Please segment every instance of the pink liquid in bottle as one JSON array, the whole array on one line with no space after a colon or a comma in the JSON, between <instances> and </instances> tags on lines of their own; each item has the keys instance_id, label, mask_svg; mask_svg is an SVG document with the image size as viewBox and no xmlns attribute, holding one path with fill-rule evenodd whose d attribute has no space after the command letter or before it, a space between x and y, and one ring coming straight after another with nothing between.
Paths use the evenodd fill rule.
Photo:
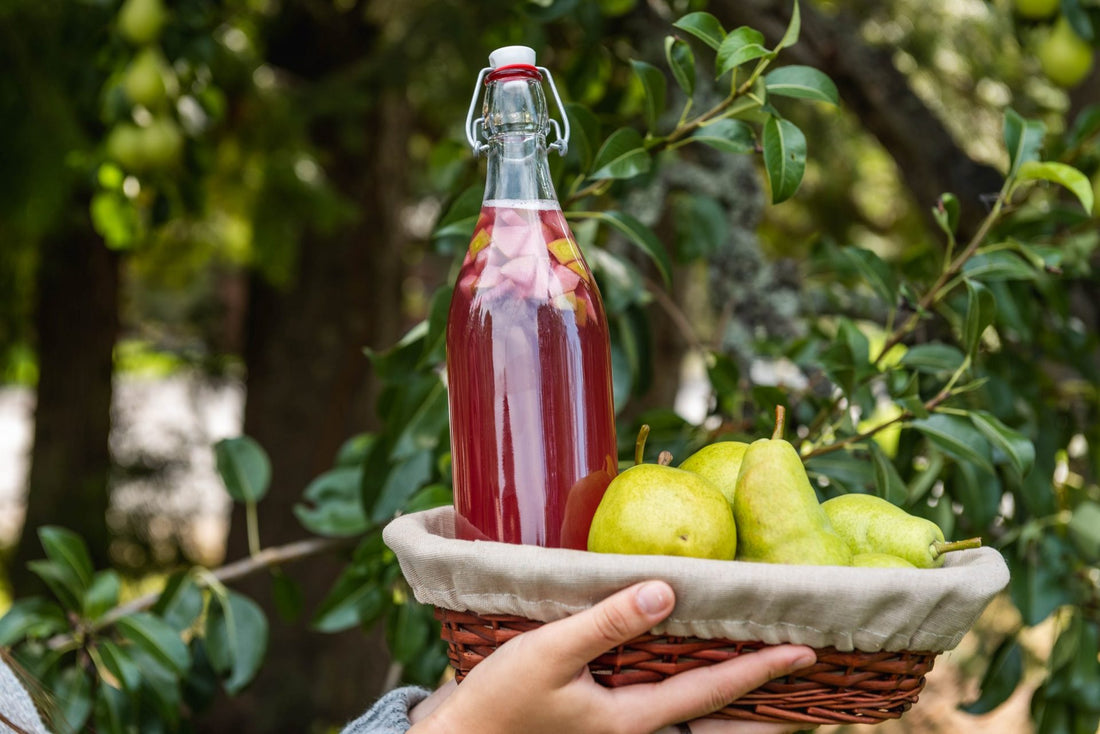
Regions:
<instances>
[{"instance_id":1,"label":"pink liquid in bottle","mask_svg":"<svg viewBox=\"0 0 1100 734\"><path fill-rule=\"evenodd\" d=\"M593 514L617 468L608 330L604 311L594 281L555 200L486 200L456 284L450 310L447 335L447 358L457 535L462 538L584 549Z\"/></svg>"}]
</instances>

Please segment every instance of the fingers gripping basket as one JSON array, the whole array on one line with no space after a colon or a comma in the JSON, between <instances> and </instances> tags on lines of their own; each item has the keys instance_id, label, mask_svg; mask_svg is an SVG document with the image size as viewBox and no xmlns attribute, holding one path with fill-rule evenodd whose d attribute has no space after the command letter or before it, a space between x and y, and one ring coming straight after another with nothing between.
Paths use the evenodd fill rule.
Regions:
<instances>
[{"instance_id":1,"label":"fingers gripping basket","mask_svg":"<svg viewBox=\"0 0 1100 734\"><path fill-rule=\"evenodd\" d=\"M713 715L723 718L815 724L834 723L873 723L898 717L915 703L937 654L954 648L991 599L1008 583L1008 570L1000 555L990 548L952 553L941 570L789 566L670 557L606 555L570 550L454 540L453 508L439 508L394 519L383 533L418 601L435 606L458 679L501 645L517 635L589 607L619 589L641 580L664 579L675 589L678 604L662 625L593 661L589 667L596 680L611 687L659 680L686 670L718 662L774 644L795 643L814 647L819 657L814 666L764 685Z\"/></svg>"}]
</instances>

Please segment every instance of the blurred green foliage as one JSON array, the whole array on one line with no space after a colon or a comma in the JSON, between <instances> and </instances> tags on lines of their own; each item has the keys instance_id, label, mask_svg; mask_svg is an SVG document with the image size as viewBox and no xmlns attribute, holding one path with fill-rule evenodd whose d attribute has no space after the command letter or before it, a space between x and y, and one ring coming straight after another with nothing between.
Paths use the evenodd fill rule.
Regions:
<instances>
[{"instance_id":1,"label":"blurred green foliage","mask_svg":"<svg viewBox=\"0 0 1100 734\"><path fill-rule=\"evenodd\" d=\"M37 240L61 216L88 216L107 246L127 253L131 327L156 317L183 331L196 330L194 308L211 293L211 272L251 266L282 285L293 281L303 229L339 229L359 216L326 175L340 165L312 142L311 129L324 124L353 147L364 140L359 120L387 89L401 89L417 116L407 159L414 181L405 201L431 219L409 260L458 265L480 205L481 175L460 137L466 99L484 49L520 42L535 46L563 90L573 134L569 155L551 162L555 185L598 279L610 317L622 454L629 457L640 422L652 426L650 446L682 456L715 438L765 436L773 405L784 402L819 493L873 492L939 523L948 536L979 535L1003 552L1012 572L1013 630L989 641L976 714L994 709L1019 686L1027 665L1046 665L1031 711L1040 734L1093 734L1100 719L1100 664L1095 655L1100 619L1100 421L1095 264L1098 241L1093 194L1100 167L1100 108L1092 105L1067 118L1069 97L1040 76L1028 44L1052 22L1020 19L1008 6L977 3L822 3L826 10L864 11L858 42L893 46L896 65L973 158L996 165L1006 177L977 233L958 233L959 201L947 191L937 202L911 202L904 177L819 70L783 59L799 40L798 18L770 43L752 28L726 28L698 2L673 2L661 16L629 0L466 4L338 3L350 23L377 30L368 62L321 82L285 73L272 59L287 50L264 47L265 30L281 21L273 3L179 0L149 34L130 26L141 1L88 2L8 2L0 6L1 60L17 73L0 76L0 129L6 130L0 211L0 353L4 378L33 382L31 318ZM53 595L18 600L0 621L0 640L61 701L61 732L92 722L102 731L183 731L217 690L241 691L263 663L269 620L254 602L228 588L215 569L191 568L172 575L162 592L125 607L115 571L92 568L80 538L58 527L37 529L47 557L33 566ZM392 348L367 354L383 387L377 407L382 429L348 439L331 469L314 479L292 511L322 549L353 548L328 598L307 613L319 634L381 625L403 680L434 686L447 662L431 610L415 602L379 532L390 517L450 503L449 440L441 366L449 286L432 281L408 317L416 325ZM653 313L661 308L673 316L706 374L705 415L691 421L667 407L636 409L668 362L654 352ZM216 446L218 468L233 499L249 507L251 551L264 567L253 515L271 477L264 449L242 437ZM1023 644L1026 630L1053 618L1057 641L1044 661ZM281 613L302 613L292 578L273 574ZM1095 6L1071 0L1062 4L1080 32L1099 26ZM156 366L140 341L119 347L119 367Z\"/></svg>"}]
</instances>

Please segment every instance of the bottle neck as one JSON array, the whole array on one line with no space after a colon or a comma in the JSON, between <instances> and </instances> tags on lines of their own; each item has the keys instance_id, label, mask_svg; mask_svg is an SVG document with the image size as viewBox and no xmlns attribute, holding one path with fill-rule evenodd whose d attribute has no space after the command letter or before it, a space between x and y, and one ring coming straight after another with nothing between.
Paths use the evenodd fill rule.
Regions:
<instances>
[{"instance_id":1,"label":"bottle neck","mask_svg":"<svg viewBox=\"0 0 1100 734\"><path fill-rule=\"evenodd\" d=\"M557 200L549 170L546 142L548 115L540 77L533 68L524 67L519 69L504 71L490 78L485 98L484 117L488 141L485 201L500 200L515 202Z\"/></svg>"},{"instance_id":2,"label":"bottle neck","mask_svg":"<svg viewBox=\"0 0 1100 734\"><path fill-rule=\"evenodd\" d=\"M515 202L557 200L550 175L545 135L537 133L524 134L502 134L490 138L487 159L487 174L484 200L510 201Z\"/></svg>"}]
</instances>

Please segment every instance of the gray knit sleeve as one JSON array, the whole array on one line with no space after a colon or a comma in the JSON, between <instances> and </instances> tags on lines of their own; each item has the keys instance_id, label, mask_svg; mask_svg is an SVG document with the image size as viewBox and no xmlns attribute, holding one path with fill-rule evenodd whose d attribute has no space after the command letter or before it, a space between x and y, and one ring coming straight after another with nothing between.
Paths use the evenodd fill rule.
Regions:
<instances>
[{"instance_id":1,"label":"gray knit sleeve","mask_svg":"<svg viewBox=\"0 0 1100 734\"><path fill-rule=\"evenodd\" d=\"M0 656L0 712L12 723L20 728L33 734L47 734L47 730L39 716L29 694L16 675ZM9 734L14 731L3 723L0 718L0 734Z\"/></svg>"},{"instance_id":2,"label":"gray knit sleeve","mask_svg":"<svg viewBox=\"0 0 1100 734\"><path fill-rule=\"evenodd\" d=\"M383 696L361 717L351 722L342 730L341 734L402 734L410 728L409 711L428 696L432 692L426 689L412 686L395 689Z\"/></svg>"}]
</instances>

